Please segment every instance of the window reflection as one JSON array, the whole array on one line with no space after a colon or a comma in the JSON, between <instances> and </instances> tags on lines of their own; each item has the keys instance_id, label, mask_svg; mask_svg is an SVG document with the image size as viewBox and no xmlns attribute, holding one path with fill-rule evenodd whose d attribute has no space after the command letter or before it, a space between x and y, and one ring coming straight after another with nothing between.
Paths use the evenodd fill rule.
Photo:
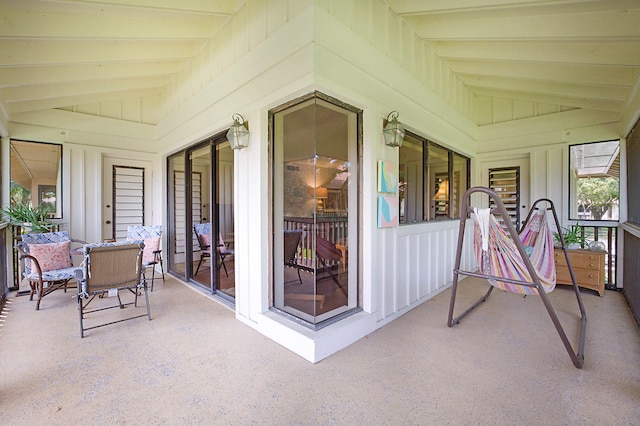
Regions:
<instances>
[{"instance_id":1,"label":"window reflection","mask_svg":"<svg viewBox=\"0 0 640 426\"><path fill-rule=\"evenodd\" d=\"M357 267L357 250L348 247L357 247L357 169L358 113L349 107L312 96L272 114L273 140L273 212L274 306L315 325L357 306Z\"/></svg>"},{"instance_id":2,"label":"window reflection","mask_svg":"<svg viewBox=\"0 0 640 426\"><path fill-rule=\"evenodd\" d=\"M10 145L10 202L12 206L20 204L31 207L38 207L46 209L50 218L62 218L61 190L62 186L62 145L56 144L11 140Z\"/></svg>"}]
</instances>

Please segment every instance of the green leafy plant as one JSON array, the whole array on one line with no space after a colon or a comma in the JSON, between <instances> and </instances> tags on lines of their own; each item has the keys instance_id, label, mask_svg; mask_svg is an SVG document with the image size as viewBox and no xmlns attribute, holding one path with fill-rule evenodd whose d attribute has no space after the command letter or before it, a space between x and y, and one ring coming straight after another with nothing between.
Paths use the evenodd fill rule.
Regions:
<instances>
[{"instance_id":1,"label":"green leafy plant","mask_svg":"<svg viewBox=\"0 0 640 426\"><path fill-rule=\"evenodd\" d=\"M558 232L554 232L554 237L557 242L561 243L563 239L566 247L572 244L578 244L582 247L584 247L585 241L585 237L583 236L582 229L578 223L577 223L569 228L562 227L562 238Z\"/></svg>"},{"instance_id":2,"label":"green leafy plant","mask_svg":"<svg viewBox=\"0 0 640 426\"><path fill-rule=\"evenodd\" d=\"M23 203L14 203L5 209L0 209L0 214L4 220L8 221L11 225L26 228L30 228L31 232L41 233L44 232L49 232L55 225L50 219L50 206L43 203L35 208Z\"/></svg>"}]
</instances>

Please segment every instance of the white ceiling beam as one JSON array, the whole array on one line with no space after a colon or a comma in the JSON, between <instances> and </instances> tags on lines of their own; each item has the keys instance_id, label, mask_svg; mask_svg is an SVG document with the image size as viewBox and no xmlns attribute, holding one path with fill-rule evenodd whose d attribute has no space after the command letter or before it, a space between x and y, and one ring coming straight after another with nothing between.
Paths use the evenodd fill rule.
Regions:
<instances>
[{"instance_id":1,"label":"white ceiling beam","mask_svg":"<svg viewBox=\"0 0 640 426\"><path fill-rule=\"evenodd\" d=\"M33 10L22 8L8 8L3 7L0 11L0 19L3 23L0 27L0 38L33 38L46 37L63 38L116 39L204 39L212 37L216 31L228 18L224 16L203 15L199 14L182 16L178 19L170 13L120 14L110 14L97 12L80 14L77 10L63 11L58 10L52 11ZM17 7L22 3L16 2Z\"/></svg>"},{"instance_id":2,"label":"white ceiling beam","mask_svg":"<svg viewBox=\"0 0 640 426\"><path fill-rule=\"evenodd\" d=\"M181 12L211 14L222 15L231 15L244 0L181 0L177 2L174 0L108 0L111 6L116 5L120 7L132 9L159 10L163 10L175 12ZM68 4L74 7L85 5L104 7L105 0L41 0L45 2L60 4Z\"/></svg>"},{"instance_id":3,"label":"white ceiling beam","mask_svg":"<svg viewBox=\"0 0 640 426\"><path fill-rule=\"evenodd\" d=\"M549 40L578 39L582 38L592 40L599 38L623 38L637 39L640 35L640 28L637 24L640 20L640 10L626 10L594 13L527 16L514 16L507 18L493 16L482 18L472 15L465 19L460 19L454 15L448 19L440 15L417 17L407 17L407 20L422 38L426 40L534 40L538 39Z\"/></svg>"},{"instance_id":4,"label":"white ceiling beam","mask_svg":"<svg viewBox=\"0 0 640 426\"><path fill-rule=\"evenodd\" d=\"M90 132L99 129L113 136L120 136L128 138L145 139L154 139L155 126L149 124L139 123L111 118L95 116L56 109L51 109L44 111L37 111L13 114L12 117L12 122L26 124L86 132Z\"/></svg>"},{"instance_id":5,"label":"white ceiling beam","mask_svg":"<svg viewBox=\"0 0 640 426\"><path fill-rule=\"evenodd\" d=\"M554 105L575 108L608 112L619 113L624 109L624 102L616 101L610 101L592 100L573 98L551 94L543 94L515 91L510 91L475 87L470 89L478 96L484 96L543 104Z\"/></svg>"},{"instance_id":6,"label":"white ceiling beam","mask_svg":"<svg viewBox=\"0 0 640 426\"><path fill-rule=\"evenodd\" d=\"M125 90L120 90L111 92L71 95L54 98L15 102L6 105L10 115L23 112L44 110L56 108L62 108L74 105L92 104L107 101L138 98L158 95L162 89L160 86L154 88Z\"/></svg>"},{"instance_id":7,"label":"white ceiling beam","mask_svg":"<svg viewBox=\"0 0 640 426\"><path fill-rule=\"evenodd\" d=\"M460 79L468 86L473 88L480 87L487 89L494 89L506 91L515 91L523 93L534 93L544 95L553 95L570 98L626 102L629 88L617 86L604 86L573 84L562 83L543 81L527 80L512 78L459 74Z\"/></svg>"},{"instance_id":8,"label":"white ceiling beam","mask_svg":"<svg viewBox=\"0 0 640 426\"><path fill-rule=\"evenodd\" d=\"M579 14L618 11L634 10L639 8L637 0L543 0L503 1L481 0L444 1L449 8L443 6L439 0L434 1L410 0L414 8L406 7L399 14L404 17L423 16L439 16L445 19L459 19L499 17L506 18L524 16L546 16L568 14ZM404 0L397 0L398 3L404 3Z\"/></svg>"},{"instance_id":9,"label":"white ceiling beam","mask_svg":"<svg viewBox=\"0 0 640 426\"><path fill-rule=\"evenodd\" d=\"M136 61L188 59L194 56L202 45L204 41L183 40L179 41L157 40L131 42L126 41L43 40L0 40L0 66L56 65L63 64L98 63L128 61Z\"/></svg>"},{"instance_id":10,"label":"white ceiling beam","mask_svg":"<svg viewBox=\"0 0 640 426\"><path fill-rule=\"evenodd\" d=\"M631 87L634 83L634 71L640 70L640 67L636 68L618 66L570 64L508 61L450 59L446 62L454 72L462 74L528 79L584 84L609 85ZM0 69L0 81L2 75Z\"/></svg>"},{"instance_id":11,"label":"white ceiling beam","mask_svg":"<svg viewBox=\"0 0 640 426\"><path fill-rule=\"evenodd\" d=\"M150 76L166 76L177 73L183 64L175 59L168 61L129 62L121 63L87 64L47 66L48 67L8 67L0 68L0 88L18 86L22 86L38 84L65 83L95 80L132 78L140 78Z\"/></svg>"},{"instance_id":12,"label":"white ceiling beam","mask_svg":"<svg viewBox=\"0 0 640 426\"><path fill-rule=\"evenodd\" d=\"M20 87L12 87L2 89L2 97L7 104L18 102L51 98L58 98L66 96L107 93L113 91L123 91L161 87L165 86L170 78L163 76L116 80L102 80L66 83L37 85Z\"/></svg>"},{"instance_id":13,"label":"white ceiling beam","mask_svg":"<svg viewBox=\"0 0 640 426\"><path fill-rule=\"evenodd\" d=\"M517 120L517 125L513 122L505 122L479 126L478 133L478 141L484 141L519 136L534 135L541 132L560 131L571 129L618 122L620 116L615 113L597 111L581 110L572 110L553 114L549 114Z\"/></svg>"},{"instance_id":14,"label":"white ceiling beam","mask_svg":"<svg viewBox=\"0 0 640 426\"><path fill-rule=\"evenodd\" d=\"M497 60L510 61L521 61L557 63L569 63L620 66L640 66L640 40L636 41L586 42L532 41L528 42L506 41L446 41L429 43L440 57L450 59Z\"/></svg>"}]
</instances>

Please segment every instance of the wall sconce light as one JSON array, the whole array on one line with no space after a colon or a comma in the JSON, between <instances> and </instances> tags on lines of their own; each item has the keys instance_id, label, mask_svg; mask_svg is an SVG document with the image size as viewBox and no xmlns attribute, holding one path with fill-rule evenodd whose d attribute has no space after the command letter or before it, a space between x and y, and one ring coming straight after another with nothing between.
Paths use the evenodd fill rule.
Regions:
<instances>
[{"instance_id":1,"label":"wall sconce light","mask_svg":"<svg viewBox=\"0 0 640 426\"><path fill-rule=\"evenodd\" d=\"M403 141L405 134L404 129L402 125L398 120L399 115L397 111L391 111L385 121L383 132L386 145L392 147L398 147L402 146Z\"/></svg>"},{"instance_id":2,"label":"wall sconce light","mask_svg":"<svg viewBox=\"0 0 640 426\"><path fill-rule=\"evenodd\" d=\"M234 122L230 128L227 133L227 138L230 144L231 148L235 150L244 148L248 146L250 134L246 126L245 120L241 115L236 113L232 115Z\"/></svg>"}]
</instances>

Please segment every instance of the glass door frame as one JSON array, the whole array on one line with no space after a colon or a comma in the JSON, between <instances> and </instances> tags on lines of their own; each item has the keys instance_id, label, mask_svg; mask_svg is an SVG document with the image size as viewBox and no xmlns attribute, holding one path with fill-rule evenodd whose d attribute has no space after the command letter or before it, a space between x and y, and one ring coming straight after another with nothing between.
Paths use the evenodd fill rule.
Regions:
<instances>
[{"instance_id":1,"label":"glass door frame","mask_svg":"<svg viewBox=\"0 0 640 426\"><path fill-rule=\"evenodd\" d=\"M220 232L218 204L216 200L218 195L218 163L217 146L227 142L225 131L190 146L167 157L167 171L171 171L171 160L182 156L185 178L185 245L185 263L184 274L172 268L174 263L170 260L168 264L169 273L193 284L205 291L219 297L232 304L236 303L234 298L219 290L220 276L220 257L217 248L218 236ZM194 261L193 224L193 184L192 179L193 165L190 156L197 151L209 146L210 170L209 176L203 176L202 179L208 179L209 185L208 195L210 200L207 212L211 226L211 238L212 244L210 262L210 286L195 280L193 266ZM173 175L167 172L168 200L168 237L173 239L176 233L174 208L176 201L173 187ZM168 255L173 256L171 244L169 246Z\"/></svg>"}]
</instances>

